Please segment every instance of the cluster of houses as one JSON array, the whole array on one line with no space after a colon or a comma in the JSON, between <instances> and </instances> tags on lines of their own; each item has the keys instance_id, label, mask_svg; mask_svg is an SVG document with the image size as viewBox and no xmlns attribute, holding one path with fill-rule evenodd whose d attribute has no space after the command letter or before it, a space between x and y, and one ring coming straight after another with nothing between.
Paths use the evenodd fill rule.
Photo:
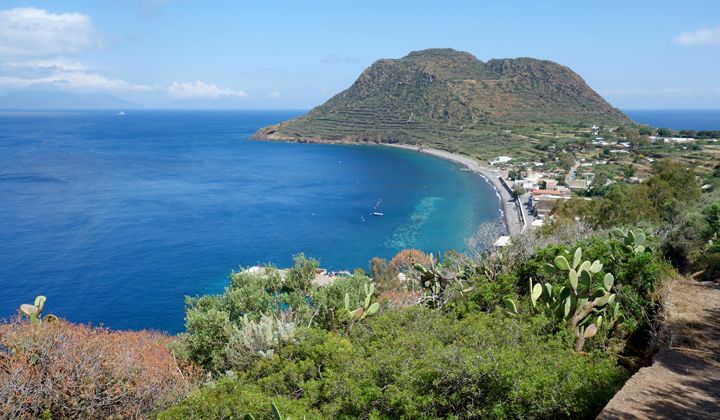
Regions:
<instances>
[{"instance_id":1,"label":"cluster of houses","mask_svg":"<svg viewBox=\"0 0 720 420\"><path fill-rule=\"evenodd\" d=\"M531 190L528 203L534 215L539 218L542 219L546 218L552 211L557 202L561 200L566 200L571 198L571 191L568 187L557 185L557 181L553 180L546 180L544 188L535 188Z\"/></svg>"},{"instance_id":2,"label":"cluster of houses","mask_svg":"<svg viewBox=\"0 0 720 420\"><path fill-rule=\"evenodd\" d=\"M559 185L557 180L553 178L558 174L549 174L531 171L526 176L521 179L511 181L513 186L520 186L525 190L529 192L528 205L533 215L540 219L546 218L552 211L555 205L561 200L566 200L571 198L573 191L585 191L589 186L587 180L579 179L570 179L566 180L566 185Z\"/></svg>"}]
</instances>

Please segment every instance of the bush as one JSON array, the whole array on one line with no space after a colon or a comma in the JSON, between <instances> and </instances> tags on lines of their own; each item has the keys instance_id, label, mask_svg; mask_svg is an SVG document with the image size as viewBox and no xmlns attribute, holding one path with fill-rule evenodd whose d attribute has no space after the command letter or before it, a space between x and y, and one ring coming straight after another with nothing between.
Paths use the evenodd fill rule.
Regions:
<instances>
[{"instance_id":1,"label":"bush","mask_svg":"<svg viewBox=\"0 0 720 420\"><path fill-rule=\"evenodd\" d=\"M347 277L339 277L331 283L318 289L314 294L313 299L316 309L317 314L314 320L314 325L327 330L336 331L343 328L347 320L344 314L344 296L348 293L349 299L350 307L354 308L358 307L365 298L364 289L364 285L369 283L370 279L365 275L357 271L353 276Z\"/></svg>"},{"instance_id":2,"label":"bush","mask_svg":"<svg viewBox=\"0 0 720 420\"><path fill-rule=\"evenodd\" d=\"M261 357L270 357L274 354L274 350L277 346L290 340L295 330L295 325L272 316L262 315L258 321L253 321L246 315L243 319L241 327L234 327L225 350L228 364L230 368L240 370L245 368Z\"/></svg>"},{"instance_id":3,"label":"bush","mask_svg":"<svg viewBox=\"0 0 720 420\"><path fill-rule=\"evenodd\" d=\"M348 278L339 277L327 286L319 287L312 285L318 261L306 258L301 254L295 257L295 266L288 270L284 280L277 269L270 266L258 271L244 271L232 274L230 284L222 295L188 298L186 312L186 331L177 350L185 357L209 371L216 373L231 369L240 369L249 360L239 344L242 339L239 333L247 322L259 322L263 316L272 317L297 326L316 325L330 330L339 328L349 320L344 315L344 297L347 292L352 307L357 307L365 298L363 289L369 278L359 272ZM232 362L227 359L232 348ZM235 342L230 345L231 338Z\"/></svg>"},{"instance_id":4,"label":"bush","mask_svg":"<svg viewBox=\"0 0 720 420\"><path fill-rule=\"evenodd\" d=\"M703 272L703 277L708 280L717 280L720 276L720 217L720 195L717 191L703 195L701 200L691 206L670 226L662 244L662 248L666 256L681 272L688 273Z\"/></svg>"},{"instance_id":5,"label":"bush","mask_svg":"<svg viewBox=\"0 0 720 420\"><path fill-rule=\"evenodd\" d=\"M379 292L391 290L398 290L403 286L398 276L399 272L395 267L389 265L385 259L375 257L371 259L369 263L370 267L370 271L374 282Z\"/></svg>"},{"instance_id":6,"label":"bush","mask_svg":"<svg viewBox=\"0 0 720 420\"><path fill-rule=\"evenodd\" d=\"M226 347L232 333L233 326L230 322L227 312L213 308L206 310L201 310L197 308L193 308L187 311L186 320L186 331L178 345L178 351L187 359L211 371L222 371L227 367L226 360Z\"/></svg>"},{"instance_id":7,"label":"bush","mask_svg":"<svg viewBox=\"0 0 720 420\"><path fill-rule=\"evenodd\" d=\"M430 265L431 256L421 251L414 249L406 249L397 253L392 259L389 264L390 267L401 273L407 273L412 271L414 264L418 263L424 266Z\"/></svg>"},{"instance_id":8,"label":"bush","mask_svg":"<svg viewBox=\"0 0 720 420\"><path fill-rule=\"evenodd\" d=\"M604 195L591 201L574 199L563 202L557 206L555 212L560 218L569 219L579 218L595 227L607 228L631 225L645 222L670 224L685 211L686 207L700 196L701 191L693 173L683 164L666 160L658 160L653 167L653 175L640 185L633 185L618 183L596 193Z\"/></svg>"},{"instance_id":9,"label":"bush","mask_svg":"<svg viewBox=\"0 0 720 420\"><path fill-rule=\"evenodd\" d=\"M266 403L271 399L297 409L304 409L309 417L372 418L484 417L503 418L518 418L592 417L598 412L622 384L627 375L611 356L600 352L583 356L574 354L569 345L571 337L562 334L551 336L546 334L548 321L542 318L510 318L501 313L489 314L477 313L459 321L441 311L416 306L386 312L358 325L348 339L335 333L314 329L299 330L295 342L279 347L272 358L262 359L249 369L219 386L204 388L164 415L204 418L268 409Z\"/></svg>"},{"instance_id":10,"label":"bush","mask_svg":"<svg viewBox=\"0 0 720 420\"><path fill-rule=\"evenodd\" d=\"M467 313L481 311L490 311L494 309L503 302L504 299L515 296L517 292L518 279L515 273L506 274L502 273L496 276L495 280L491 280L483 275L477 275L471 278L468 283L473 289L466 296L451 302L448 308L454 310L458 317L461 318L467 315Z\"/></svg>"},{"instance_id":11,"label":"bush","mask_svg":"<svg viewBox=\"0 0 720 420\"><path fill-rule=\"evenodd\" d=\"M319 266L319 262L314 259L308 259L303 253L293 256L294 265L287 271L283 287L288 292L294 292L302 294L308 294L311 288L312 282L314 280L316 272Z\"/></svg>"},{"instance_id":12,"label":"bush","mask_svg":"<svg viewBox=\"0 0 720 420\"><path fill-rule=\"evenodd\" d=\"M158 414L157 419L162 420L178 419L178 420L207 418L208 419L241 419L249 413L257 419L272 419L271 404L275 403L283 415L295 419L312 419L321 417L316 411L312 410L299 401L283 397L269 395L261 391L259 387L241 383L231 377L224 377L215 383L211 383L190 395L184 403Z\"/></svg>"},{"instance_id":13,"label":"bush","mask_svg":"<svg viewBox=\"0 0 720 420\"><path fill-rule=\"evenodd\" d=\"M585 240L577 241L573 248L562 245L553 245L537 250L535 254L518 267L518 294L528 295L528 280L555 285L565 285L566 276L545 269L545 264L552 263L556 256L564 255L580 246L583 250L583 258L591 261L598 260L604 265L599 277L611 272L615 277L614 291L617 295L617 300L620 304L620 321L615 325L601 327L596 338L587 344L592 348L611 348L616 352L623 352L627 355L640 352L639 356L644 356L647 349L647 337L637 342L637 348L624 348L628 339L637 334L646 335L654 325L659 303L657 292L663 282L674 274L673 269L663 258L654 239L649 239L649 251L638 253L631 251L619 239L598 236Z\"/></svg>"},{"instance_id":14,"label":"bush","mask_svg":"<svg viewBox=\"0 0 720 420\"><path fill-rule=\"evenodd\" d=\"M190 391L200 371L188 365L178 365L174 356L167 348L172 339L162 334L153 332L111 332L106 329L68 323L64 321L49 322L33 325L18 320L0 325L0 418L38 418L47 416L59 418L137 418L146 417L179 401Z\"/></svg>"}]
</instances>

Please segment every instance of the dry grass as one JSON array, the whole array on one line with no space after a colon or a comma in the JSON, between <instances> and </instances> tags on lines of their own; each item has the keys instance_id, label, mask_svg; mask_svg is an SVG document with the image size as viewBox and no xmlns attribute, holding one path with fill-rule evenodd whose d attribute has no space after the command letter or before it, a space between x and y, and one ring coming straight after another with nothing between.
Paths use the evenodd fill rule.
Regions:
<instances>
[{"instance_id":1,"label":"dry grass","mask_svg":"<svg viewBox=\"0 0 720 420\"><path fill-rule=\"evenodd\" d=\"M143 418L180 400L190 391L200 374L199 370L190 366L180 366L168 346L173 338L157 332L112 332L104 328L97 328L60 321L35 325L18 320L0 325L0 418L37 418L49 415L55 418Z\"/></svg>"}]
</instances>

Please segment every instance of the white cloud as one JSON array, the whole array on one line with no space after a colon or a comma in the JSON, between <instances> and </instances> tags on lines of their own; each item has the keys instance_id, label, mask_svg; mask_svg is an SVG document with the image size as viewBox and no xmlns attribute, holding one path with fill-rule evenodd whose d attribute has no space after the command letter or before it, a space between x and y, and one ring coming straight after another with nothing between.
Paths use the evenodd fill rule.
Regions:
<instances>
[{"instance_id":1,"label":"white cloud","mask_svg":"<svg viewBox=\"0 0 720 420\"><path fill-rule=\"evenodd\" d=\"M86 71L87 69L82 63L75 61L71 61L61 57L54 58L38 60L9 62L5 65L13 69L40 70L71 71L69 72Z\"/></svg>"},{"instance_id":2,"label":"white cloud","mask_svg":"<svg viewBox=\"0 0 720 420\"><path fill-rule=\"evenodd\" d=\"M276 91L269 93L269 95L268 96L272 98L280 98L282 97L281 93L280 93Z\"/></svg>"},{"instance_id":3,"label":"white cloud","mask_svg":"<svg viewBox=\"0 0 720 420\"><path fill-rule=\"evenodd\" d=\"M231 97L243 97L247 96L247 93L241 90L236 90L229 88L222 88L215 84L207 83L202 81L188 82L178 82L174 81L167 89L167 93L171 96L179 98L208 98Z\"/></svg>"},{"instance_id":4,"label":"white cloud","mask_svg":"<svg viewBox=\"0 0 720 420\"><path fill-rule=\"evenodd\" d=\"M217 85L201 81L189 82L173 82L168 86L137 84L128 82L122 79L109 77L76 61L58 57L52 58L10 62L0 65L0 70L5 69L0 75L0 88L24 88L32 86L51 86L63 89L74 90L106 91L163 92L170 96L178 98L213 98L244 97L248 95L245 91L228 88L224 88ZM272 92L270 97L279 97L280 93Z\"/></svg>"},{"instance_id":5,"label":"white cloud","mask_svg":"<svg viewBox=\"0 0 720 420\"><path fill-rule=\"evenodd\" d=\"M694 31L684 32L672 39L672 43L683 46L711 46L720 47L720 26L714 29L702 28Z\"/></svg>"},{"instance_id":6,"label":"white cloud","mask_svg":"<svg viewBox=\"0 0 720 420\"><path fill-rule=\"evenodd\" d=\"M94 90L135 91L149 91L157 89L151 86L138 84L132 84L120 79L111 79L96 73L74 72L68 73L57 73L47 76L32 78L28 78L16 76L0 76L0 86L12 88L22 88L37 85L52 85L62 88Z\"/></svg>"},{"instance_id":7,"label":"white cloud","mask_svg":"<svg viewBox=\"0 0 720 420\"><path fill-rule=\"evenodd\" d=\"M3 65L8 71L0 76L0 86L11 88L22 88L37 85L51 85L57 87L69 89L128 91L145 91L156 90L157 88L146 85L129 83L121 79L107 77L94 70L88 68L80 62L67 60L63 58L10 62Z\"/></svg>"},{"instance_id":8,"label":"white cloud","mask_svg":"<svg viewBox=\"0 0 720 420\"><path fill-rule=\"evenodd\" d=\"M51 13L44 9L28 7L0 10L0 54L8 56L38 56L74 53L99 44L97 35L90 18L80 13Z\"/></svg>"}]
</instances>

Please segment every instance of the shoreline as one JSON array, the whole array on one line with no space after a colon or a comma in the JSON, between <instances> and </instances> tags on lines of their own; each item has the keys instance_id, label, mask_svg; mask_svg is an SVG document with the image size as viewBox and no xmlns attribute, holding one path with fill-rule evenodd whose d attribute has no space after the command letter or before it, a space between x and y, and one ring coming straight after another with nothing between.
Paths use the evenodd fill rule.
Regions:
<instances>
[{"instance_id":1,"label":"shoreline","mask_svg":"<svg viewBox=\"0 0 720 420\"><path fill-rule=\"evenodd\" d=\"M420 146L392 143L368 142L360 142L348 140L329 140L310 138L289 139L271 138L256 134L250 139L261 141L282 141L294 143L329 144L354 145L379 146L398 148L430 155L461 165L473 173L481 177L494 189L500 203L501 218L509 236L515 236L523 233L528 227L519 220L523 219L527 225L526 216L520 214L513 198L510 193L498 178L500 172L483 165L479 161L472 157L439 149L429 148Z\"/></svg>"},{"instance_id":2,"label":"shoreline","mask_svg":"<svg viewBox=\"0 0 720 420\"><path fill-rule=\"evenodd\" d=\"M380 146L385 146L414 151L427 154L453 162L466 168L475 174L481 176L495 191L500 203L500 210L504 224L507 230L508 236L513 236L523 233L525 226L519 221L520 217L514 199L499 179L499 171L487 167L482 165L475 159L471 157L438 149L428 148L417 146L394 144L387 144L381 143Z\"/></svg>"}]
</instances>

